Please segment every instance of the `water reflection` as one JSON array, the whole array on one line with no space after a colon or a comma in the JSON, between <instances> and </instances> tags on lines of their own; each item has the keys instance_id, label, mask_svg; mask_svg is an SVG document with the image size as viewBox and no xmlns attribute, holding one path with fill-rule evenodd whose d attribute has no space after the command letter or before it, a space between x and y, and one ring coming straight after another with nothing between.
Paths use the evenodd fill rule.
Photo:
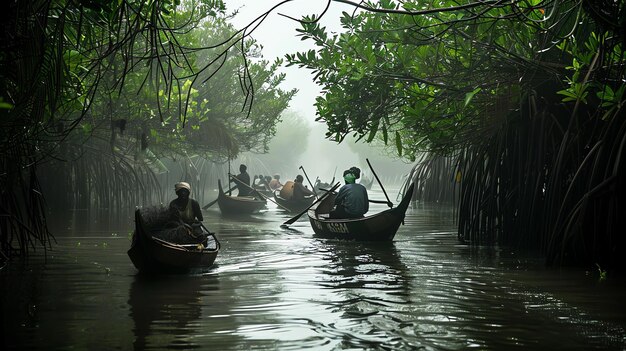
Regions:
<instances>
[{"instance_id":1,"label":"water reflection","mask_svg":"<svg viewBox=\"0 0 626 351\"><path fill-rule=\"evenodd\" d=\"M131 209L127 211L114 211L106 209L99 209L78 209L66 211L56 211L48 213L47 220L48 224L51 230L54 235L70 236L82 236L88 233L91 235L98 235L116 233L121 235L133 230L134 224L134 211Z\"/></svg>"},{"instance_id":2,"label":"water reflection","mask_svg":"<svg viewBox=\"0 0 626 351\"><path fill-rule=\"evenodd\" d=\"M263 213L251 214L228 214L220 213L220 216L223 220L228 221L240 222L249 223L264 223L268 221L263 218Z\"/></svg>"},{"instance_id":3,"label":"water reflection","mask_svg":"<svg viewBox=\"0 0 626 351\"><path fill-rule=\"evenodd\" d=\"M326 335L330 340L339 341L337 348L358 349L394 349L400 347L410 348L414 346L398 337L398 331L408 326L402 319L397 317L397 311L401 310L412 303L410 289L410 272L402 260L399 252L394 243L363 243L347 241L329 240L319 242L318 247L322 258L326 263L320 270L316 283L327 291L323 303L328 311L338 318L331 323L321 323L311 320L309 322L317 332Z\"/></svg>"},{"instance_id":4,"label":"water reflection","mask_svg":"<svg viewBox=\"0 0 626 351\"><path fill-rule=\"evenodd\" d=\"M193 342L193 336L199 333L199 320L202 314L202 296L208 290L214 290L218 288L216 278L195 276L162 276L158 277L141 275L136 275L130 286L128 303L130 307L129 314L135 324L133 330L135 337L133 344L134 350L143 350L169 348L194 349L201 346Z\"/></svg>"},{"instance_id":5,"label":"water reflection","mask_svg":"<svg viewBox=\"0 0 626 351\"><path fill-rule=\"evenodd\" d=\"M494 248L470 248L458 243L452 212L445 207L429 207L422 205L410 210L393 243L387 245L316 239L306 216L284 230L279 225L290 217L269 211L248 220L234 220L221 217L218 210L205 211L205 225L218 233L223 246L213 268L202 275L165 276L153 279L135 275L136 271L126 254L131 241L117 228L132 227L132 219L80 231L58 231L54 233L58 241L46 260L35 255L24 270L12 265L0 271L0 290L3 324L0 330L0 349L84 350L145 349L279 350L363 350L465 350L471 348L486 350L566 349L571 350L624 350L626 343L625 286L612 278L601 284L581 271L547 270L539 261Z\"/></svg>"},{"instance_id":6,"label":"water reflection","mask_svg":"<svg viewBox=\"0 0 626 351\"><path fill-rule=\"evenodd\" d=\"M374 243L332 240L319 243L319 250L323 253L322 259L328 262L322 270L324 276L331 277L331 281L319 281L320 285L331 288L361 288L370 289L375 292L382 291L395 291L401 288L406 292L408 291L407 267L401 262L398 251L394 243Z\"/></svg>"}]
</instances>

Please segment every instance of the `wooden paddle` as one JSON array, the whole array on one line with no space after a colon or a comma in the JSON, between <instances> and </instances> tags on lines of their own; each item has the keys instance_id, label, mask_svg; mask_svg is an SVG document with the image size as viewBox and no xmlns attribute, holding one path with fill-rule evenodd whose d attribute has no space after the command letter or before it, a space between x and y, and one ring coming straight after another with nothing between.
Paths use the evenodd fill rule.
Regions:
<instances>
[{"instance_id":1,"label":"wooden paddle","mask_svg":"<svg viewBox=\"0 0 626 351\"><path fill-rule=\"evenodd\" d=\"M320 197L315 201L308 207L300 213L282 224L281 227L287 226L294 223L296 221L314 205L318 203L328 196L330 194L336 189L339 187L340 183L338 182L327 192Z\"/></svg>"},{"instance_id":2,"label":"wooden paddle","mask_svg":"<svg viewBox=\"0 0 626 351\"><path fill-rule=\"evenodd\" d=\"M311 185L313 193L314 193L316 197L318 196L313 185L310 180L307 174L302 165L298 168L302 170L306 178L309 183L309 185Z\"/></svg>"},{"instance_id":3,"label":"wooden paddle","mask_svg":"<svg viewBox=\"0 0 626 351\"><path fill-rule=\"evenodd\" d=\"M259 196L274 203L278 206L289 212L291 212L291 210L273 200L269 197L256 190L254 190Z\"/></svg>"},{"instance_id":4,"label":"wooden paddle","mask_svg":"<svg viewBox=\"0 0 626 351\"><path fill-rule=\"evenodd\" d=\"M209 203L203 207L201 208L204 210L208 209L210 207L215 204L218 200L218 199L215 200ZM237 186L233 186L233 187L227 190L227 192L229 192L235 189L236 187Z\"/></svg>"},{"instance_id":5,"label":"wooden paddle","mask_svg":"<svg viewBox=\"0 0 626 351\"><path fill-rule=\"evenodd\" d=\"M369 159L366 158L366 161L375 178L380 186L387 200L387 205L391 208L393 207L393 203L390 200L379 178L373 168L369 160Z\"/></svg>"}]
</instances>

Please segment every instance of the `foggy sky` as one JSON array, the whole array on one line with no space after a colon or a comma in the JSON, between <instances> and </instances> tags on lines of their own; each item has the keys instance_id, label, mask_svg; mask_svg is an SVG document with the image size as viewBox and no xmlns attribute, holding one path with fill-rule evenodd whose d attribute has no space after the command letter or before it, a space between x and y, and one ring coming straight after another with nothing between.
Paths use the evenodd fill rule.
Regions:
<instances>
[{"instance_id":1,"label":"foggy sky","mask_svg":"<svg viewBox=\"0 0 626 351\"><path fill-rule=\"evenodd\" d=\"M358 155L351 151L345 143L339 144L325 139L326 125L319 122L313 122L316 116L314 104L316 98L320 93L320 87L313 82L313 77L310 70L294 66L290 67L281 67L278 71L286 73L286 78L281 88L288 90L295 88L299 91L290 103L290 108L303 116L310 123L311 133L309 137L307 150L301 160L301 164L307 171L311 170L317 175L328 174L332 176L334 169L338 166L338 173L354 165L366 169L368 164L361 164ZM313 44L309 41L301 41L296 35L299 24L293 20L280 15L279 13L299 19L302 15L321 14L326 5L326 1L295 0L275 10L255 31L252 36L257 42L263 46L263 58L271 62L277 57L282 57L286 54L313 49ZM241 28L282 0L224 0L230 13L239 8L239 12L231 22L237 29ZM339 19L342 11L352 12L354 8L343 4L333 3L321 21L322 26L327 28L334 32L338 32L342 30ZM398 173L407 173L410 166L397 161ZM382 154L378 149L372 148L372 155L365 155L369 157ZM294 173L286 175L289 179L296 174L300 165L294 165Z\"/></svg>"}]
</instances>

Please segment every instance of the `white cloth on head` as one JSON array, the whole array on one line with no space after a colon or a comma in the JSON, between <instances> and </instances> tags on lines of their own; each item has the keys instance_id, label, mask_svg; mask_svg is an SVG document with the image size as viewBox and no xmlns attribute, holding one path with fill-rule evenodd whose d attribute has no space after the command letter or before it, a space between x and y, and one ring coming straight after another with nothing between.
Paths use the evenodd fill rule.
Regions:
<instances>
[{"instance_id":1,"label":"white cloth on head","mask_svg":"<svg viewBox=\"0 0 626 351\"><path fill-rule=\"evenodd\" d=\"M181 189L187 189L189 191L191 190L190 185L189 183L185 182L180 182L176 184L175 185L175 190L176 192Z\"/></svg>"}]
</instances>

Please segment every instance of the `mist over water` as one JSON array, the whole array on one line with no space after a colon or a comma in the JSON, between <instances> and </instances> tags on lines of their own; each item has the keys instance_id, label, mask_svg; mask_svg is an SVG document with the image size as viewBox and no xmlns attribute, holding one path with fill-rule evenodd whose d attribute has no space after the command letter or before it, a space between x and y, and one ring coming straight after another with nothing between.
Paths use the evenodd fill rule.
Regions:
<instances>
[{"instance_id":1,"label":"mist over water","mask_svg":"<svg viewBox=\"0 0 626 351\"><path fill-rule=\"evenodd\" d=\"M369 159L375 172L380 178L384 186L398 186L409 172L413 165L386 155L383 147L365 144L361 142L355 144L350 138L340 144L325 138L326 126L320 123L308 124L310 133L305 141L298 140L295 142L306 142L306 148L303 153L295 155L290 162L284 162L291 150L284 150L270 147L269 154L253 154L247 153L232 161L232 168L236 170L240 163L247 164L250 175L259 174L270 175L279 174L282 180L293 180L298 173L304 176L303 171L298 168L303 167L313 183L318 176L322 182L330 182L334 175L336 181L342 181L343 171L353 166L359 167L364 178L372 179L373 175L367 164L366 159Z\"/></svg>"},{"instance_id":2,"label":"mist over water","mask_svg":"<svg viewBox=\"0 0 626 351\"><path fill-rule=\"evenodd\" d=\"M298 88L298 92L290 102L288 114L294 114L304 124L300 127L309 131L307 140L295 139L290 144L278 146L270 144L269 154L265 155L246 153L233 160L231 170L236 172L240 163L248 165L250 175L259 174L267 175L280 174L282 180L293 180L297 174L304 174L297 168L303 166L312 183L318 177L324 182L330 182L335 173L335 181L340 181L344 170L354 166L360 167L365 176L372 177L365 160L369 158L376 172L386 186L401 183L404 175L408 174L412 165L385 155L381 147L367 145L361 141L355 146L348 145L355 143L350 135L340 144L325 138L327 128L325 124L315 121L316 115L315 100L321 93L321 89L313 80L313 75L310 70L296 66L286 67L282 66L277 69L287 75L281 87L286 90ZM295 21L278 14L283 14L296 18L314 13L322 14L326 7L326 2L295 1L283 4L255 29L251 37L263 46L262 59L272 61L285 55L310 49L310 45L297 37L299 24ZM230 21L239 29L247 25L257 17L282 1L270 0L249 1L241 0L226 0L225 3L229 10L237 10L237 14ZM341 11L353 11L354 7L334 2L319 23L335 32L343 32L340 21ZM296 153L295 158L282 163L285 158L290 158L294 152L290 145L295 149L305 145L305 150L302 154ZM283 116L284 120L293 117ZM281 133L279 124L277 133Z\"/></svg>"}]
</instances>

